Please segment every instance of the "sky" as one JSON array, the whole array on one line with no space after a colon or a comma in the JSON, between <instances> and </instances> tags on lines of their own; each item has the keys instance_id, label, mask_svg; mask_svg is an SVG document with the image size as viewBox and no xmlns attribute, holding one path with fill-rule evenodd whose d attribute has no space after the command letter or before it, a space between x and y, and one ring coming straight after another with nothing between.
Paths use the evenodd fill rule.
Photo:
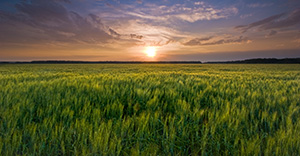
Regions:
<instances>
[{"instance_id":1,"label":"sky","mask_svg":"<svg viewBox=\"0 0 300 156\"><path fill-rule=\"evenodd\" d=\"M205 0L201 1L195 0L0 0L0 61L62 60L103 61L224 61L254 58L291 58L300 57L300 0ZM151 55L146 53L150 50L154 50Z\"/></svg>"}]
</instances>

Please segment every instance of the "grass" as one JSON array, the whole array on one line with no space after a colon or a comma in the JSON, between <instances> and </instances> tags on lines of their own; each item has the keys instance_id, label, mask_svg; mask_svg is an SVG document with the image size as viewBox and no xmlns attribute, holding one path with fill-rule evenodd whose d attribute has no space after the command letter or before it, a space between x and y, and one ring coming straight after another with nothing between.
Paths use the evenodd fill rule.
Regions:
<instances>
[{"instance_id":1,"label":"grass","mask_svg":"<svg viewBox=\"0 0 300 156\"><path fill-rule=\"evenodd\" d=\"M300 155L300 65L160 65L151 64L135 65L108 64L104 65L85 65L81 64L49 65L0 65L0 155Z\"/></svg>"}]
</instances>

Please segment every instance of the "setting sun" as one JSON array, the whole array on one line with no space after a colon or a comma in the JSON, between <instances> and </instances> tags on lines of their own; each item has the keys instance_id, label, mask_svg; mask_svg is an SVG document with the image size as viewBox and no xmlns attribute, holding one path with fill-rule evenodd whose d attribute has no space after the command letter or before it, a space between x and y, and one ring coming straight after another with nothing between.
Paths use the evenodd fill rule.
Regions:
<instances>
[{"instance_id":1,"label":"setting sun","mask_svg":"<svg viewBox=\"0 0 300 156\"><path fill-rule=\"evenodd\" d=\"M154 47L147 47L145 51L145 53L146 53L148 57L155 57L156 55L156 48Z\"/></svg>"}]
</instances>

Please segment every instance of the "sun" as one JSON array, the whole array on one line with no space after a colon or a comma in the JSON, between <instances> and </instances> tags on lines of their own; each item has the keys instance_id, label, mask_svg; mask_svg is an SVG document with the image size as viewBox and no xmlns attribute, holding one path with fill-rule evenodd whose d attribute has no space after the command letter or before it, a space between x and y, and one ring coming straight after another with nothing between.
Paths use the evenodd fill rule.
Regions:
<instances>
[{"instance_id":1,"label":"sun","mask_svg":"<svg viewBox=\"0 0 300 156\"><path fill-rule=\"evenodd\" d=\"M152 57L152 58L156 56L156 48L154 47L147 47L145 51L145 53L146 53L148 57Z\"/></svg>"}]
</instances>

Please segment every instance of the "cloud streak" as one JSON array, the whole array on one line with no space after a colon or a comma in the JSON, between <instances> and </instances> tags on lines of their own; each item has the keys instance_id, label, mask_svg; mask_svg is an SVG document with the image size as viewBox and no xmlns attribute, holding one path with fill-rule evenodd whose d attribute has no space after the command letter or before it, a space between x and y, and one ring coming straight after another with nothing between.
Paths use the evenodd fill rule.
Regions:
<instances>
[{"instance_id":1,"label":"cloud streak","mask_svg":"<svg viewBox=\"0 0 300 156\"><path fill-rule=\"evenodd\" d=\"M248 43L252 41L247 38L242 36L237 37L225 35L226 36L212 36L201 38L196 38L192 39L187 42L183 43L183 45L190 46L203 46L214 45L231 44L235 44Z\"/></svg>"},{"instance_id":2,"label":"cloud streak","mask_svg":"<svg viewBox=\"0 0 300 156\"><path fill-rule=\"evenodd\" d=\"M271 16L256 22L251 23L247 25L244 25L236 26L235 29L239 30L244 33L245 32L249 31L250 29L257 28L261 31L263 30L278 29L290 27L294 26L300 23L300 8L299 8L289 13L282 13Z\"/></svg>"}]
</instances>

